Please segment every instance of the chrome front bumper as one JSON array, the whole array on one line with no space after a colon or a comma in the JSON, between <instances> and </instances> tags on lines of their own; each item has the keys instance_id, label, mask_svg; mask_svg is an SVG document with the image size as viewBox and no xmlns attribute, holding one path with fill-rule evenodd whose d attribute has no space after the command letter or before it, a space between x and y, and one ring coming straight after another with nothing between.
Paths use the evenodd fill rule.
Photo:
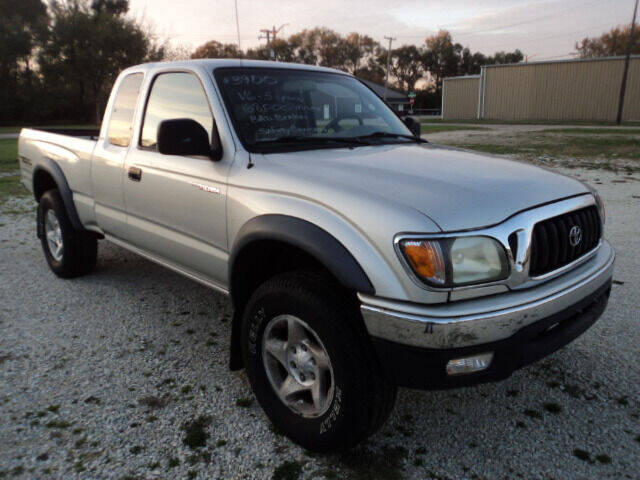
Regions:
<instances>
[{"instance_id":1,"label":"chrome front bumper","mask_svg":"<svg viewBox=\"0 0 640 480\"><path fill-rule=\"evenodd\" d=\"M367 330L374 337L405 345L433 349L448 349L478 345L506 339L528 325L548 317L577 303L595 292L612 278L615 252L608 242L604 241L594 256L588 261L561 276L535 287L471 300L434 305L422 305L391 300L360 294L361 310Z\"/></svg>"}]
</instances>

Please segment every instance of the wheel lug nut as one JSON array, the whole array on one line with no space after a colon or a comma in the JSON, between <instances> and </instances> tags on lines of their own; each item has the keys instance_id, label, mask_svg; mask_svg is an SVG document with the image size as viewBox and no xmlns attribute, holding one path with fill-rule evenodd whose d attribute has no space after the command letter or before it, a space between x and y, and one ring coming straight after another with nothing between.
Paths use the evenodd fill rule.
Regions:
<instances>
[{"instance_id":1,"label":"wheel lug nut","mask_svg":"<svg viewBox=\"0 0 640 480\"><path fill-rule=\"evenodd\" d=\"M306 379L304 374L300 374L300 378L302 382L303 380L303 383Z\"/></svg>"}]
</instances>

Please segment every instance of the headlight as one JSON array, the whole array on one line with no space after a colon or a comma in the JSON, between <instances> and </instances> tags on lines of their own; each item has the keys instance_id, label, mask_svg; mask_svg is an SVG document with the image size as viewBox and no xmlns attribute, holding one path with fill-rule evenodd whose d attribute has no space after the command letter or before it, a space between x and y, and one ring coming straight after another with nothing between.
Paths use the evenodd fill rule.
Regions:
<instances>
[{"instance_id":1,"label":"headlight","mask_svg":"<svg viewBox=\"0 0 640 480\"><path fill-rule=\"evenodd\" d=\"M436 287L450 287L473 284L487 283L507 278L509 271L508 262L504 248L495 240L488 237L476 236L436 239L408 239L400 241L399 245L403 256L415 274L423 281L429 285Z\"/></svg>"},{"instance_id":2,"label":"headlight","mask_svg":"<svg viewBox=\"0 0 640 480\"><path fill-rule=\"evenodd\" d=\"M597 208L603 225L604 225L606 218L605 204L602 198L595 188L591 185L586 182L582 182L585 187L591 192L595 199Z\"/></svg>"}]
</instances>

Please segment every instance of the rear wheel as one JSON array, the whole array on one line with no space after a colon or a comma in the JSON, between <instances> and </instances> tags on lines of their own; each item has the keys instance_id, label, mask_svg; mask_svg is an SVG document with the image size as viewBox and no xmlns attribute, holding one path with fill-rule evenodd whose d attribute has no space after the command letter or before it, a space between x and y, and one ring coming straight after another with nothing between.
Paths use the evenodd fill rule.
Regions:
<instances>
[{"instance_id":1,"label":"rear wheel","mask_svg":"<svg viewBox=\"0 0 640 480\"><path fill-rule=\"evenodd\" d=\"M87 274L95 267L97 259L97 238L91 232L74 230L58 190L53 189L44 193L40 199L37 216L43 251L50 268L58 276L64 278L71 278Z\"/></svg>"},{"instance_id":2,"label":"rear wheel","mask_svg":"<svg viewBox=\"0 0 640 480\"><path fill-rule=\"evenodd\" d=\"M375 432L384 422L393 408L397 388L384 379L357 310L338 288L331 287L327 279L305 272L297 272L280 275L266 282L254 292L244 312L242 334L243 355L248 376L257 399L273 423L291 439L309 450L320 451L339 451L353 446Z\"/></svg>"}]
</instances>

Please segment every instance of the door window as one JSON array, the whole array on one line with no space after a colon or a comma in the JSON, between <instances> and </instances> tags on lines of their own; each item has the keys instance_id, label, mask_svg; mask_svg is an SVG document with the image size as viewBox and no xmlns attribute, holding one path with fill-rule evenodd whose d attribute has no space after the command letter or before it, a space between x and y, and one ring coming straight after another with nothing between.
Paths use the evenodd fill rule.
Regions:
<instances>
[{"instance_id":1,"label":"door window","mask_svg":"<svg viewBox=\"0 0 640 480\"><path fill-rule=\"evenodd\" d=\"M147 103L141 137L140 146L147 148L155 148L157 143L157 131L161 121L173 119L191 119L199 123L208 133L210 143L213 127L213 118L206 95L199 81L195 75L188 73L165 73L158 76L153 83Z\"/></svg>"},{"instance_id":2,"label":"door window","mask_svg":"<svg viewBox=\"0 0 640 480\"><path fill-rule=\"evenodd\" d=\"M118 89L114 103L113 109L110 117L107 136L109 143L117 146L126 147L129 145L131 139L133 118L136 106L141 83L143 79L143 73L134 73L126 76L122 81Z\"/></svg>"}]
</instances>

